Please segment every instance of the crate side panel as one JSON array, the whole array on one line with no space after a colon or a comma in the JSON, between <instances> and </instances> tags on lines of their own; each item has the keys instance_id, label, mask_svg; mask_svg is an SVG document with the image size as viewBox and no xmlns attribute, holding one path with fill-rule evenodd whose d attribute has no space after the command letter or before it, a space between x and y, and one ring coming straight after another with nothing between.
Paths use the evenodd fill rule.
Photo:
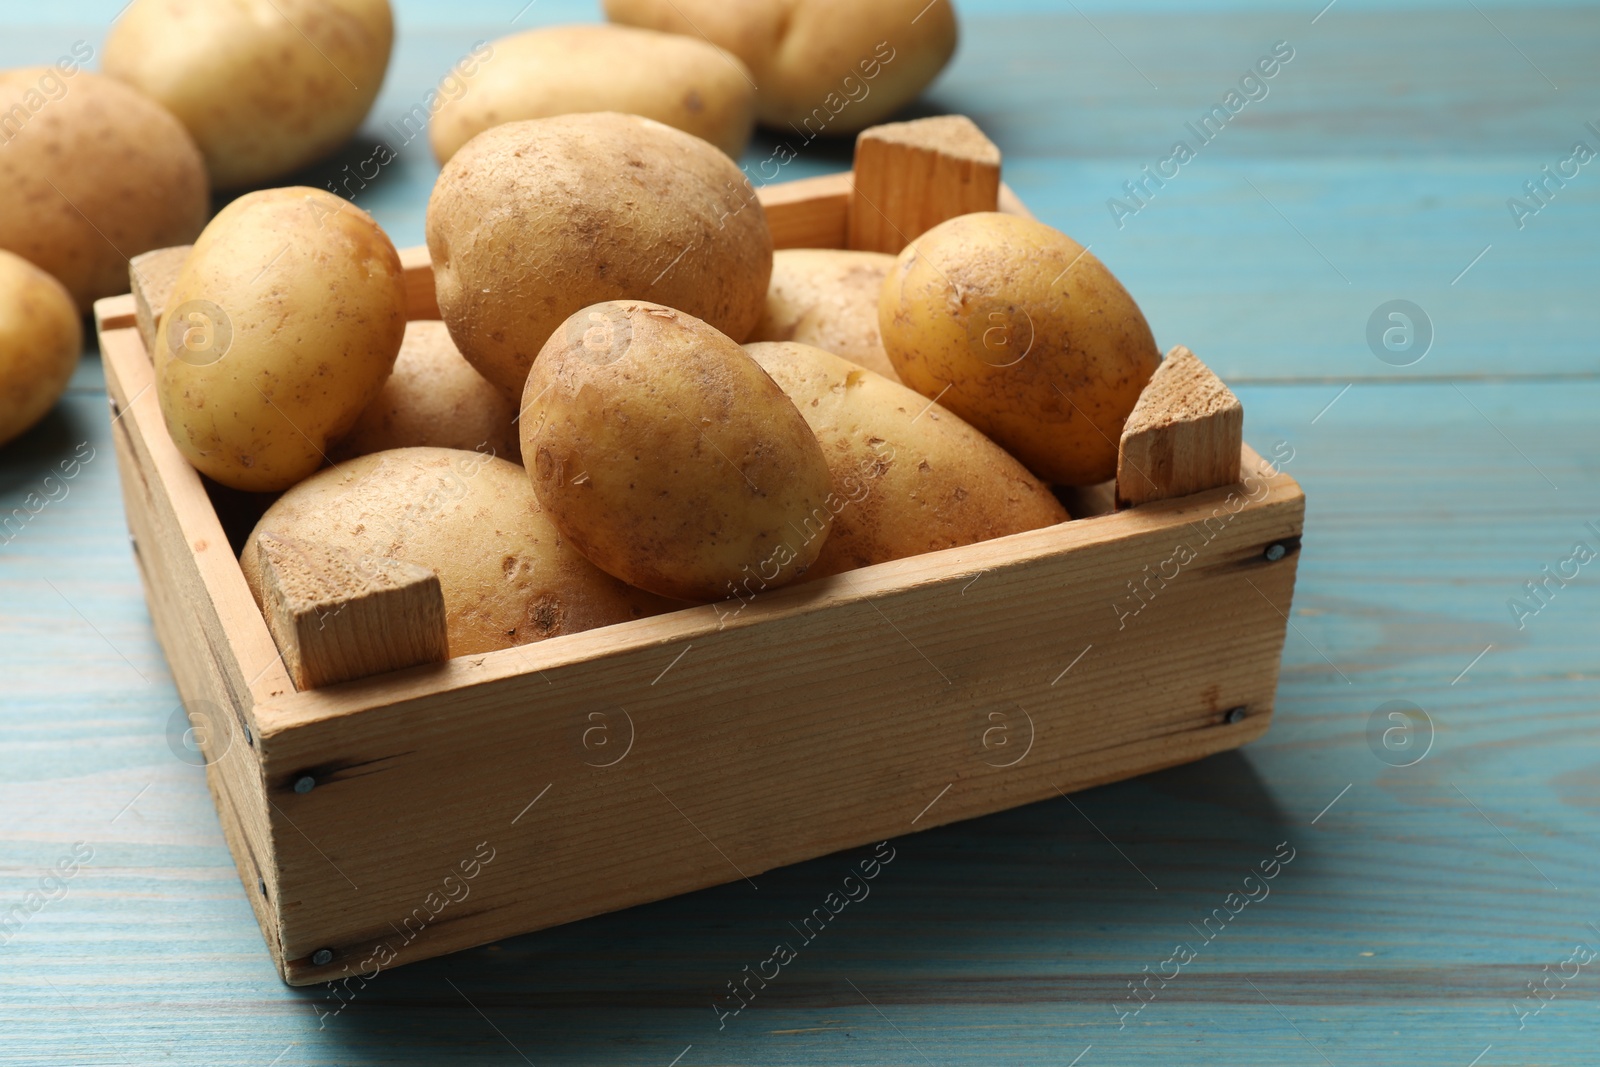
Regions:
<instances>
[{"instance_id":1,"label":"crate side panel","mask_svg":"<svg viewBox=\"0 0 1600 1067\"><path fill-rule=\"evenodd\" d=\"M1269 722L1293 585L1304 499L1286 478L1263 501L1232 511L1222 490L1147 513L1090 519L1127 535L989 571L982 564L995 545L974 546L964 565L945 564L945 578L725 630L408 701L390 708L309 721L273 737L266 751L269 794L306 844L280 833L288 978L302 984L385 959L409 961L711 885L849 847L1192 760L1258 737ZM475 870L467 898L446 902L444 876ZM318 948L334 949L334 963L319 969L306 959ZM317 779L315 790L297 795L290 784L304 773ZM1269 563L1262 550L1285 541L1290 555ZM1147 582L1144 600L1129 592L1130 581Z\"/></svg>"}]
</instances>

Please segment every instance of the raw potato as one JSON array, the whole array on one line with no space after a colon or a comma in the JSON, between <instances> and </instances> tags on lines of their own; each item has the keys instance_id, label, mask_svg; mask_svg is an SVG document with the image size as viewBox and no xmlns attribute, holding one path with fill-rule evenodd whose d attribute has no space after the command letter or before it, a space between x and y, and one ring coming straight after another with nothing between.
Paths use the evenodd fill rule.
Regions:
<instances>
[{"instance_id":1,"label":"raw potato","mask_svg":"<svg viewBox=\"0 0 1600 1067\"><path fill-rule=\"evenodd\" d=\"M520 463L518 436L513 424L517 407L467 363L451 341L446 326L438 320L420 320L407 323L404 339L392 373L374 401L365 409L351 431L329 452L333 461L396 448L428 446L481 452Z\"/></svg>"},{"instance_id":2,"label":"raw potato","mask_svg":"<svg viewBox=\"0 0 1600 1067\"><path fill-rule=\"evenodd\" d=\"M0 250L0 447L8 443L38 423L61 397L78 363L83 343L81 322L71 296L56 279L15 254Z\"/></svg>"},{"instance_id":3,"label":"raw potato","mask_svg":"<svg viewBox=\"0 0 1600 1067\"><path fill-rule=\"evenodd\" d=\"M816 577L1065 522L1070 517L1048 489L1005 451L951 413L904 386L813 346L793 343L755 343L744 348L792 400L820 442L832 473L835 492L849 503L837 514L823 551L807 577Z\"/></svg>"},{"instance_id":4,"label":"raw potato","mask_svg":"<svg viewBox=\"0 0 1600 1067\"><path fill-rule=\"evenodd\" d=\"M563 325L541 352L528 378L521 425L523 457L540 502L553 522L589 560L632 585L678 599L704 601L748 596L802 577L817 559L839 507L822 449L793 404L739 345L693 316L643 301L617 301L586 308Z\"/></svg>"},{"instance_id":5,"label":"raw potato","mask_svg":"<svg viewBox=\"0 0 1600 1067\"><path fill-rule=\"evenodd\" d=\"M266 183L320 159L348 140L368 113L383 82L393 40L393 18L388 0L135 0L115 22L105 42L104 71L148 95L175 114L198 142L216 188L231 188Z\"/></svg>"},{"instance_id":6,"label":"raw potato","mask_svg":"<svg viewBox=\"0 0 1600 1067\"><path fill-rule=\"evenodd\" d=\"M1134 300L1105 266L1065 234L1032 220L997 212L960 216L935 227L904 250L883 288L879 321L886 350L904 384L940 402L993 439L1047 482L1080 487L1115 477L1120 432L1161 359L1148 324Z\"/></svg>"},{"instance_id":7,"label":"raw potato","mask_svg":"<svg viewBox=\"0 0 1600 1067\"><path fill-rule=\"evenodd\" d=\"M802 138L853 133L884 120L917 97L953 56L959 33L951 0L767 0L733 3L723 0L605 0L604 10L612 22L672 32L710 41L735 54L752 70L757 87L757 117L762 124L787 131L791 125Z\"/></svg>"},{"instance_id":8,"label":"raw potato","mask_svg":"<svg viewBox=\"0 0 1600 1067\"><path fill-rule=\"evenodd\" d=\"M325 191L293 187L247 194L229 205L201 233L173 288L160 323L155 360L157 392L166 425L176 445L197 468L227 487L256 492L283 490L322 466L330 443L345 434L380 391L394 364L405 331L406 297L398 254L387 236L365 212Z\"/></svg>"},{"instance_id":9,"label":"raw potato","mask_svg":"<svg viewBox=\"0 0 1600 1067\"><path fill-rule=\"evenodd\" d=\"M764 316L751 335L751 342L778 342L791 341L820 348L898 382L898 377L882 345L878 320L878 304L884 281L896 258L884 253L820 249L786 249L775 251Z\"/></svg>"},{"instance_id":10,"label":"raw potato","mask_svg":"<svg viewBox=\"0 0 1600 1067\"><path fill-rule=\"evenodd\" d=\"M430 136L438 161L447 162L463 144L482 131L505 122L584 112L613 111L645 116L704 139L736 159L744 151L754 124L755 90L747 69L736 57L697 38L604 24L555 27L521 33L492 43L489 57L468 71L458 68L443 79L439 91L443 102L431 123Z\"/></svg>"},{"instance_id":11,"label":"raw potato","mask_svg":"<svg viewBox=\"0 0 1600 1067\"><path fill-rule=\"evenodd\" d=\"M610 112L507 123L477 136L446 164L431 197L427 217L427 240L434 268L440 312L464 357L512 397L520 395L535 356L567 317L592 304L615 299L647 299L679 309L742 342L761 316L771 269L772 240L763 209L739 167L707 142L649 119Z\"/></svg>"},{"instance_id":12,"label":"raw potato","mask_svg":"<svg viewBox=\"0 0 1600 1067\"><path fill-rule=\"evenodd\" d=\"M515 464L478 453L436 448L406 448L361 457L322 471L289 490L269 508L252 533L241 556L242 570L259 604L262 598L261 565L257 537L266 530L288 539L342 549L357 557L400 560L430 569L440 578L451 656L479 654L671 610L675 606L628 587L597 569L568 545L541 512L524 471Z\"/></svg>"},{"instance_id":13,"label":"raw potato","mask_svg":"<svg viewBox=\"0 0 1600 1067\"><path fill-rule=\"evenodd\" d=\"M118 82L78 69L66 59L54 66L0 72L0 248L15 252L63 282L82 313L97 299L129 291L128 258L158 248L190 243L203 227L210 207L206 175L199 151L180 123L160 106Z\"/></svg>"}]
</instances>

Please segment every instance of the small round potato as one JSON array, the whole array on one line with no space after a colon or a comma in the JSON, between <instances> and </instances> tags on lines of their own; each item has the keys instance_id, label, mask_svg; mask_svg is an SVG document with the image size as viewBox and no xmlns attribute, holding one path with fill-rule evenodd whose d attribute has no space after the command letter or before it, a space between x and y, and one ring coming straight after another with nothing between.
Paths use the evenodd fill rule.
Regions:
<instances>
[{"instance_id":1,"label":"small round potato","mask_svg":"<svg viewBox=\"0 0 1600 1067\"><path fill-rule=\"evenodd\" d=\"M821 556L807 575L811 578L1052 525L1070 518L1049 489L1006 452L950 412L900 384L815 347L793 343L755 343L744 347L795 404L823 447L837 494L848 503L837 515Z\"/></svg>"},{"instance_id":2,"label":"small round potato","mask_svg":"<svg viewBox=\"0 0 1600 1067\"><path fill-rule=\"evenodd\" d=\"M761 204L738 166L707 142L647 118L596 112L503 124L476 136L445 165L429 203L426 229L442 316L462 353L481 373L513 397L519 396L535 356L567 317L591 304L616 299L647 299L677 308L742 342L761 316L771 268L772 240Z\"/></svg>"},{"instance_id":3,"label":"small round potato","mask_svg":"<svg viewBox=\"0 0 1600 1067\"><path fill-rule=\"evenodd\" d=\"M56 279L15 254L0 250L0 447L8 443L38 423L63 394L78 363L83 343L81 320L70 294Z\"/></svg>"},{"instance_id":4,"label":"small round potato","mask_svg":"<svg viewBox=\"0 0 1600 1067\"><path fill-rule=\"evenodd\" d=\"M748 143L754 121L755 88L742 61L699 38L603 24L554 27L530 31L492 42L490 55L467 74L454 71L440 83L441 104L429 129L434 152L443 164L464 144L483 130L507 122L583 112L614 111L645 116L699 137L736 159Z\"/></svg>"},{"instance_id":5,"label":"small round potato","mask_svg":"<svg viewBox=\"0 0 1600 1067\"><path fill-rule=\"evenodd\" d=\"M326 191L294 187L250 193L227 206L202 232L177 278L159 326L155 363L157 393L168 430L179 448L199 470L228 487L257 492L283 490L325 463L329 444L346 433L379 392L394 365L405 331L406 298L399 257L388 237L365 212Z\"/></svg>"},{"instance_id":6,"label":"small round potato","mask_svg":"<svg viewBox=\"0 0 1600 1067\"><path fill-rule=\"evenodd\" d=\"M731 3L726 0L604 0L605 13L612 22L682 34L706 40L739 56L752 71L757 85L757 117L762 124L787 131L792 127L802 138L853 133L885 120L916 97L940 72L955 52L958 30L951 0L795 0Z\"/></svg>"},{"instance_id":7,"label":"small round potato","mask_svg":"<svg viewBox=\"0 0 1600 1067\"><path fill-rule=\"evenodd\" d=\"M241 557L242 570L259 604L262 598L261 564L257 538L262 532L344 550L357 558L394 559L426 567L438 576L445 605L449 651L452 656L479 654L673 610L676 606L627 586L597 569L566 543L540 510L526 475L518 465L475 452L430 448L407 448L363 456L322 471L293 487L268 509L249 538Z\"/></svg>"},{"instance_id":8,"label":"small round potato","mask_svg":"<svg viewBox=\"0 0 1600 1067\"><path fill-rule=\"evenodd\" d=\"M882 345L878 320L878 304L884 281L895 262L894 256L875 252L814 249L787 249L775 251L764 316L751 335L751 342L776 342L791 341L820 348L895 381L899 379Z\"/></svg>"},{"instance_id":9,"label":"small round potato","mask_svg":"<svg viewBox=\"0 0 1600 1067\"><path fill-rule=\"evenodd\" d=\"M520 463L520 448L514 423L517 407L467 363L451 341L446 326L438 320L420 320L407 323L404 339L391 376L348 433L329 452L335 462L360 455L404 447L428 446L481 452Z\"/></svg>"},{"instance_id":10,"label":"small round potato","mask_svg":"<svg viewBox=\"0 0 1600 1067\"><path fill-rule=\"evenodd\" d=\"M678 599L704 601L747 596L798 579L814 564L840 507L821 448L797 410L761 368L732 340L684 312L641 301L616 301L585 308L562 325L539 355L528 378L521 427L524 462L545 512L582 553L603 569L637 587Z\"/></svg>"},{"instance_id":11,"label":"small round potato","mask_svg":"<svg viewBox=\"0 0 1600 1067\"><path fill-rule=\"evenodd\" d=\"M87 312L95 300L129 290L128 258L150 250L190 243L204 226L210 205L202 156L181 124L158 104L118 82L62 65L0 72L0 247L15 252L63 282L81 312Z\"/></svg>"},{"instance_id":12,"label":"small round potato","mask_svg":"<svg viewBox=\"0 0 1600 1067\"><path fill-rule=\"evenodd\" d=\"M940 402L993 439L1048 483L1078 486L1100 483L1115 476L1120 432L1161 359L1149 327L1135 301L1101 262L1065 234L1032 220L997 212L959 216L931 229L903 251L884 285L880 303L880 326L886 350L904 384Z\"/></svg>"},{"instance_id":13,"label":"small round potato","mask_svg":"<svg viewBox=\"0 0 1600 1067\"><path fill-rule=\"evenodd\" d=\"M393 18L388 0L135 0L116 20L105 42L104 71L147 94L175 114L200 145L214 186L227 189L265 183L322 158L348 139L368 113L383 82L393 40Z\"/></svg>"}]
</instances>

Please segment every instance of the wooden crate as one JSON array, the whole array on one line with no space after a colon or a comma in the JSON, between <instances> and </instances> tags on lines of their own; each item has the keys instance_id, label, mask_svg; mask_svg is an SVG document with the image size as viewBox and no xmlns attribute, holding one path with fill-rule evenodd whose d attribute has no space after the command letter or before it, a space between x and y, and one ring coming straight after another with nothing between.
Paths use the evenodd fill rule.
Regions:
<instances>
[{"instance_id":1,"label":"wooden crate","mask_svg":"<svg viewBox=\"0 0 1600 1067\"><path fill-rule=\"evenodd\" d=\"M212 495L167 435L133 295L96 305L128 520L155 627L207 758L208 786L268 946L286 982L362 981L389 967L729 881L847 848L1195 760L1258 738L1270 723L1303 523L1304 497L1295 482L1241 445L1239 405L1194 357L1177 349L1151 384L1124 438L1118 482L1072 495L1075 522L871 567L759 596L731 620L709 605L499 651L298 692L243 578ZM946 141L937 122L866 133L858 160L859 192L850 173L765 187L760 193L779 247L893 246L899 229L928 224L926 187L941 188L940 212L1025 209L998 181L998 158ZM413 319L438 316L425 249L405 254Z\"/></svg>"}]
</instances>

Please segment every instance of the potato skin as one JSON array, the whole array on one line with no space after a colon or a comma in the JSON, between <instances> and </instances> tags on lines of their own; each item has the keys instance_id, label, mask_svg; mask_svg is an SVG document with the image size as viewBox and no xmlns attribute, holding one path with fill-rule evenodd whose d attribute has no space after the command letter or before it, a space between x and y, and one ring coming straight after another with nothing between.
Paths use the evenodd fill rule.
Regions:
<instances>
[{"instance_id":1,"label":"potato skin","mask_svg":"<svg viewBox=\"0 0 1600 1067\"><path fill-rule=\"evenodd\" d=\"M517 407L467 363L451 341L446 326L436 319L407 322L403 341L392 372L376 398L364 410L351 430L328 451L335 463L351 457L405 447L437 447L479 452L520 463L520 448L514 423Z\"/></svg>"},{"instance_id":2,"label":"potato skin","mask_svg":"<svg viewBox=\"0 0 1600 1067\"><path fill-rule=\"evenodd\" d=\"M0 225L0 247L16 253L62 281L82 313L97 299L129 291L128 258L158 248L190 243L204 226L210 205L202 156L183 126L161 106L114 80L83 71L65 77L61 65L0 72Z\"/></svg>"},{"instance_id":3,"label":"potato skin","mask_svg":"<svg viewBox=\"0 0 1600 1067\"><path fill-rule=\"evenodd\" d=\"M887 119L931 84L955 52L959 32L951 0L790 0L786 2L730 3L725 0L604 0L605 15L613 22L703 38L737 55L752 70L757 86L757 117L763 125L786 130L792 125L803 136L850 134Z\"/></svg>"},{"instance_id":4,"label":"potato skin","mask_svg":"<svg viewBox=\"0 0 1600 1067\"><path fill-rule=\"evenodd\" d=\"M811 578L1065 522L1070 517L1048 488L1005 451L950 412L900 384L818 348L798 343L751 343L744 348L792 400L820 442L833 477L835 493L851 503L837 514L821 556L806 577Z\"/></svg>"},{"instance_id":5,"label":"potato skin","mask_svg":"<svg viewBox=\"0 0 1600 1067\"><path fill-rule=\"evenodd\" d=\"M601 24L554 27L524 32L491 43L492 53L467 75L447 76L439 90L444 101L429 127L435 156L444 164L472 137L503 122L583 112L614 111L644 116L707 140L736 160L748 142L754 122L755 90L746 67L736 57L700 39L627 27Z\"/></svg>"},{"instance_id":6,"label":"potato skin","mask_svg":"<svg viewBox=\"0 0 1600 1067\"><path fill-rule=\"evenodd\" d=\"M534 357L568 316L594 303L617 299L649 299L685 312L742 341L760 318L771 268L772 241L763 210L748 180L728 157L698 138L642 117L597 112L502 124L475 137L445 165L429 203L426 229L442 317L465 358L512 397L520 395Z\"/></svg>"},{"instance_id":7,"label":"potato skin","mask_svg":"<svg viewBox=\"0 0 1600 1067\"><path fill-rule=\"evenodd\" d=\"M38 423L47 414L65 390L78 363L83 345L82 324L71 296L59 281L15 254L0 250L0 447L5 445Z\"/></svg>"},{"instance_id":8,"label":"potato skin","mask_svg":"<svg viewBox=\"0 0 1600 1067\"><path fill-rule=\"evenodd\" d=\"M820 348L898 383L897 375L882 344L878 320L878 303L884 281L895 262L895 257L884 253L823 249L784 249L775 251L764 316L750 336L750 342L794 342Z\"/></svg>"},{"instance_id":9,"label":"potato skin","mask_svg":"<svg viewBox=\"0 0 1600 1067\"><path fill-rule=\"evenodd\" d=\"M179 274L161 322L155 361L157 392L167 427L178 447L197 468L228 487L255 492L282 490L309 475L325 462L329 444L347 432L378 393L392 369L405 329L406 299L398 253L372 218L342 199L320 190L294 187L250 193L227 206L203 231Z\"/></svg>"},{"instance_id":10,"label":"potato skin","mask_svg":"<svg viewBox=\"0 0 1600 1067\"><path fill-rule=\"evenodd\" d=\"M1065 234L1032 220L998 213L977 213L951 219L918 238L901 256L885 282L880 301L880 328L888 354L904 384L940 402L994 440L1047 482L1078 487L1114 478L1121 430L1161 358L1139 306L1104 265Z\"/></svg>"},{"instance_id":11,"label":"potato skin","mask_svg":"<svg viewBox=\"0 0 1600 1067\"><path fill-rule=\"evenodd\" d=\"M659 613L677 606L628 587L594 567L566 542L541 512L524 472L516 464L475 452L430 448L407 448L363 456L318 473L290 489L266 511L245 545L240 564L259 604L262 596L261 564L257 538L263 531L343 549L358 557L398 559L432 569L440 580L446 611L449 652L453 656L478 654Z\"/></svg>"},{"instance_id":12,"label":"potato skin","mask_svg":"<svg viewBox=\"0 0 1600 1067\"><path fill-rule=\"evenodd\" d=\"M175 114L201 147L214 186L227 189L264 183L292 172L327 155L351 136L369 111L382 85L393 40L393 19L388 0L136 0L114 24L106 40L103 62L106 73L145 93Z\"/></svg>"},{"instance_id":13,"label":"potato skin","mask_svg":"<svg viewBox=\"0 0 1600 1067\"><path fill-rule=\"evenodd\" d=\"M700 601L746 596L800 578L818 558L839 505L821 448L795 407L739 345L701 321L680 311L641 301L617 301L586 308L567 321L540 353L528 378L521 427L524 462L544 510L580 551L598 566L635 586L676 599Z\"/></svg>"}]
</instances>

